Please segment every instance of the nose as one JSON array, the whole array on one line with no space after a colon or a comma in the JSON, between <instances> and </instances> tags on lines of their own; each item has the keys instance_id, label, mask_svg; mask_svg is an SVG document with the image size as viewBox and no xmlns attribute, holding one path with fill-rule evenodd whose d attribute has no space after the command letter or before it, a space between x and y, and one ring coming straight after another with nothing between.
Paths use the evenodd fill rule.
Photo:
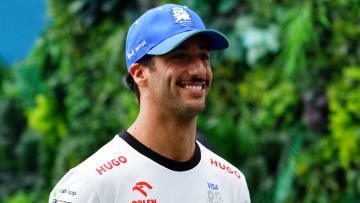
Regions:
<instances>
[{"instance_id":1,"label":"nose","mask_svg":"<svg viewBox=\"0 0 360 203\"><path fill-rule=\"evenodd\" d=\"M191 64L190 62L189 73L190 75L197 76L205 77L206 74L208 70L207 70L209 65L199 57L193 57Z\"/></svg>"}]
</instances>

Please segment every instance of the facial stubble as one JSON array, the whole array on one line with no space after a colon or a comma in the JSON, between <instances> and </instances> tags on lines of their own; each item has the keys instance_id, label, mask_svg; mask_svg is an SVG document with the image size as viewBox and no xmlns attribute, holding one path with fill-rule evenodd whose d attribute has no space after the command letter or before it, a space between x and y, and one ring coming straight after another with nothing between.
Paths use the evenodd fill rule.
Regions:
<instances>
[{"instance_id":1,"label":"facial stubble","mask_svg":"<svg viewBox=\"0 0 360 203\"><path fill-rule=\"evenodd\" d=\"M176 91L176 93L174 96L171 92L171 79L167 80L166 90L162 92L158 92L157 98L159 99L157 103L161 105L167 113L178 118L179 119L183 120L187 120L191 119L195 117L204 111L206 104L206 98L207 94L206 92L205 98L200 98L204 100L205 101L193 103L189 102L188 102L181 96L180 92ZM176 88L180 88L182 87L176 86ZM161 94L163 95L158 95Z\"/></svg>"}]
</instances>

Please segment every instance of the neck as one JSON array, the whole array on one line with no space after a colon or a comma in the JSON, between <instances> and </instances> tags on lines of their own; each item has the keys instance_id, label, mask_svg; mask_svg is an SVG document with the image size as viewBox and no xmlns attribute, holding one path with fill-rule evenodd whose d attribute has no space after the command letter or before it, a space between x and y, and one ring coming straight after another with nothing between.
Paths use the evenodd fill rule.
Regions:
<instances>
[{"instance_id":1,"label":"neck","mask_svg":"<svg viewBox=\"0 0 360 203\"><path fill-rule=\"evenodd\" d=\"M188 119L180 118L157 111L153 108L145 108L143 105L135 122L128 128L128 132L134 136L140 142L152 150L170 159L177 161L187 161L191 159L194 153L195 147L196 121L196 116Z\"/></svg>"}]
</instances>

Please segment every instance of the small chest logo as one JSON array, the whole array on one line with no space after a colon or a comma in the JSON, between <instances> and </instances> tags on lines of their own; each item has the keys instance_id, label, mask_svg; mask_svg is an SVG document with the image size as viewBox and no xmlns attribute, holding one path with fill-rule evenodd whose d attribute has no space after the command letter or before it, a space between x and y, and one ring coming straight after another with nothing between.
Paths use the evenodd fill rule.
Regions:
<instances>
[{"instance_id":1,"label":"small chest logo","mask_svg":"<svg viewBox=\"0 0 360 203\"><path fill-rule=\"evenodd\" d=\"M223 203L222 197L217 184L212 184L214 183L207 182L208 189L207 192L207 197L206 202L209 203Z\"/></svg>"},{"instance_id":2,"label":"small chest logo","mask_svg":"<svg viewBox=\"0 0 360 203\"><path fill-rule=\"evenodd\" d=\"M152 186L146 182L137 182L136 184L132 189L133 191L137 190L138 191L146 197L147 197L147 194L143 189L144 186L148 188L148 189L152 189Z\"/></svg>"},{"instance_id":3,"label":"small chest logo","mask_svg":"<svg viewBox=\"0 0 360 203\"><path fill-rule=\"evenodd\" d=\"M192 23L192 19L190 17L189 13L182 7L176 7L172 8L172 14L175 20L175 23L179 23L184 24L182 23L188 24Z\"/></svg>"},{"instance_id":4,"label":"small chest logo","mask_svg":"<svg viewBox=\"0 0 360 203\"><path fill-rule=\"evenodd\" d=\"M132 187L132 191L137 191L141 193L144 197L147 197L148 195L147 190L150 190L154 188L148 183L144 181L140 182L137 182L133 188ZM156 199L141 199L139 200L133 200L132 203L156 203Z\"/></svg>"},{"instance_id":5,"label":"small chest logo","mask_svg":"<svg viewBox=\"0 0 360 203\"><path fill-rule=\"evenodd\" d=\"M55 197L59 194L61 193L64 194L72 196L75 196L76 195L76 191L73 191L69 189L64 189L56 188L54 192L54 197Z\"/></svg>"}]
</instances>

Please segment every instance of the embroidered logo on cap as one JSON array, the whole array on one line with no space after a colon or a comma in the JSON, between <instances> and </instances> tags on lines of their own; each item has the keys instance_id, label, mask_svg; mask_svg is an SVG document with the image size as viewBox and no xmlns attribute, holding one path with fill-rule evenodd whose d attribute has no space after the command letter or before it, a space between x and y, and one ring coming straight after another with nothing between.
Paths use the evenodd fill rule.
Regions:
<instances>
[{"instance_id":1,"label":"embroidered logo on cap","mask_svg":"<svg viewBox=\"0 0 360 203\"><path fill-rule=\"evenodd\" d=\"M182 7L176 7L172 8L172 14L175 20L175 23L187 24L191 24L192 23L192 19L190 17L189 13Z\"/></svg>"},{"instance_id":2,"label":"embroidered logo on cap","mask_svg":"<svg viewBox=\"0 0 360 203\"><path fill-rule=\"evenodd\" d=\"M133 51L132 49L130 53L127 53L127 56L129 60L134 56L136 52L138 52L140 48L142 48L146 46L147 42L144 40L140 43L139 43L135 49L135 53L134 51L134 49Z\"/></svg>"}]
</instances>

